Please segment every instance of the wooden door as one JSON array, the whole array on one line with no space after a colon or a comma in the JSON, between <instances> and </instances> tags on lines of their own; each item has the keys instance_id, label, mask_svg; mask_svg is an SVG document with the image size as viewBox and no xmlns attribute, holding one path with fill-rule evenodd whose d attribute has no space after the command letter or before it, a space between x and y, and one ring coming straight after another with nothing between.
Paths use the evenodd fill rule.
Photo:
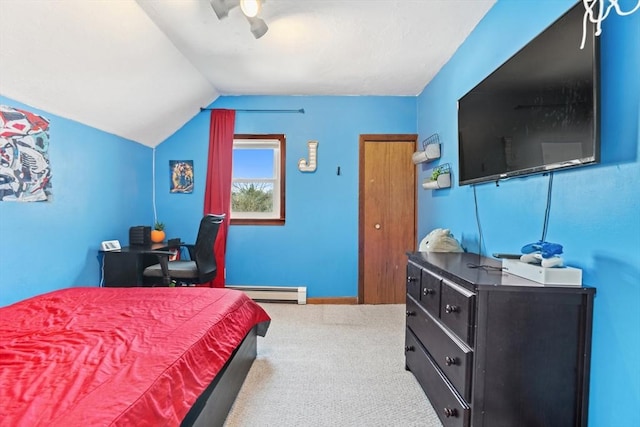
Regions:
<instances>
[{"instance_id":1,"label":"wooden door","mask_svg":"<svg viewBox=\"0 0 640 427\"><path fill-rule=\"evenodd\" d=\"M417 135L361 135L360 140L359 252L359 291L358 302L366 304L404 303L406 291L406 252L415 250L416 242L416 168L412 161L412 155L416 149Z\"/></svg>"}]
</instances>

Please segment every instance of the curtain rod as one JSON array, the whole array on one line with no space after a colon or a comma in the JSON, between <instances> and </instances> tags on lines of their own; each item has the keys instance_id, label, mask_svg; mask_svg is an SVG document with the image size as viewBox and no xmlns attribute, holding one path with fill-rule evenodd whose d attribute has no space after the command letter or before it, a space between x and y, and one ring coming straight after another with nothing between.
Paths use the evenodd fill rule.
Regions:
<instances>
[{"instance_id":1,"label":"curtain rod","mask_svg":"<svg viewBox=\"0 0 640 427\"><path fill-rule=\"evenodd\" d=\"M236 109L234 110L240 112L261 113L298 113L305 114L305 110L302 108L297 110L293 109ZM214 108L207 108L201 107L199 111L210 111Z\"/></svg>"}]
</instances>

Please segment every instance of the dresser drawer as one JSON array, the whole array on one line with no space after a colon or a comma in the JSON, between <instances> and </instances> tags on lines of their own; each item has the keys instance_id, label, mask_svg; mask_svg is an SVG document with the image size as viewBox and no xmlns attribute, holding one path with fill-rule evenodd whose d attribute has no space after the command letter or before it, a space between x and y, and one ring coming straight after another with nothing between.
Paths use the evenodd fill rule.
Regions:
<instances>
[{"instance_id":1,"label":"dresser drawer","mask_svg":"<svg viewBox=\"0 0 640 427\"><path fill-rule=\"evenodd\" d=\"M413 263L409 262L407 265L407 293L413 297L418 300L420 299L421 287L421 275L422 269Z\"/></svg>"},{"instance_id":2,"label":"dresser drawer","mask_svg":"<svg viewBox=\"0 0 640 427\"><path fill-rule=\"evenodd\" d=\"M440 316L441 283L442 279L432 274L425 270L422 270L421 275L421 283L420 302L426 309L430 313L436 318Z\"/></svg>"},{"instance_id":3,"label":"dresser drawer","mask_svg":"<svg viewBox=\"0 0 640 427\"><path fill-rule=\"evenodd\" d=\"M406 332L405 349L406 366L414 375L425 392L438 416L445 427L469 427L469 422L470 408L456 393L452 386L440 372L411 331L408 328Z\"/></svg>"},{"instance_id":4,"label":"dresser drawer","mask_svg":"<svg viewBox=\"0 0 640 427\"><path fill-rule=\"evenodd\" d=\"M407 327L411 329L414 334L418 337L425 347L430 347L430 340L434 335L436 330L438 329L437 322L433 317L429 315L419 303L411 297L407 295L406 308L406 313L407 317L406 322Z\"/></svg>"},{"instance_id":5,"label":"dresser drawer","mask_svg":"<svg viewBox=\"0 0 640 427\"><path fill-rule=\"evenodd\" d=\"M440 317L443 323L463 340L471 346L473 346L474 312L475 294L459 286L449 282L443 279L441 290L441 298Z\"/></svg>"},{"instance_id":6,"label":"dresser drawer","mask_svg":"<svg viewBox=\"0 0 640 427\"><path fill-rule=\"evenodd\" d=\"M471 379L473 351L440 325L439 321L432 317L411 298L407 298L407 325L424 346L428 352L462 397L470 402L471 394Z\"/></svg>"}]
</instances>

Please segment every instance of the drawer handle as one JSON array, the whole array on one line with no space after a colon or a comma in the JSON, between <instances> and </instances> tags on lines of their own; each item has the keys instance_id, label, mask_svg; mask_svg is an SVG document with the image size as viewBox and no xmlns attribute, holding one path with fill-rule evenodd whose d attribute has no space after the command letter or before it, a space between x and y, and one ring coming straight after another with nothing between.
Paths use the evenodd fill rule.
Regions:
<instances>
[{"instance_id":1,"label":"drawer handle","mask_svg":"<svg viewBox=\"0 0 640 427\"><path fill-rule=\"evenodd\" d=\"M428 296L426 295L435 294L435 290L434 289L426 288L423 291L423 295Z\"/></svg>"},{"instance_id":2,"label":"drawer handle","mask_svg":"<svg viewBox=\"0 0 640 427\"><path fill-rule=\"evenodd\" d=\"M444 411L444 413L447 418L452 417L456 417L457 415L457 410L454 408L446 408L445 406Z\"/></svg>"},{"instance_id":3,"label":"drawer handle","mask_svg":"<svg viewBox=\"0 0 640 427\"><path fill-rule=\"evenodd\" d=\"M411 311L407 310L406 312L406 316L408 317L417 315L416 314L416 312L415 311Z\"/></svg>"},{"instance_id":4,"label":"drawer handle","mask_svg":"<svg viewBox=\"0 0 640 427\"><path fill-rule=\"evenodd\" d=\"M459 307L454 305L450 305L448 303L445 307L445 312L448 313L452 313L459 312Z\"/></svg>"},{"instance_id":5,"label":"drawer handle","mask_svg":"<svg viewBox=\"0 0 640 427\"><path fill-rule=\"evenodd\" d=\"M446 356L445 358L445 362L446 366L456 365L457 363L457 361L455 357L451 358L453 357Z\"/></svg>"},{"instance_id":6,"label":"drawer handle","mask_svg":"<svg viewBox=\"0 0 640 427\"><path fill-rule=\"evenodd\" d=\"M415 351L415 347L413 346L405 346L405 352Z\"/></svg>"},{"instance_id":7,"label":"drawer handle","mask_svg":"<svg viewBox=\"0 0 640 427\"><path fill-rule=\"evenodd\" d=\"M417 281L417 278L416 277L408 276L407 279L407 283L412 283Z\"/></svg>"}]
</instances>

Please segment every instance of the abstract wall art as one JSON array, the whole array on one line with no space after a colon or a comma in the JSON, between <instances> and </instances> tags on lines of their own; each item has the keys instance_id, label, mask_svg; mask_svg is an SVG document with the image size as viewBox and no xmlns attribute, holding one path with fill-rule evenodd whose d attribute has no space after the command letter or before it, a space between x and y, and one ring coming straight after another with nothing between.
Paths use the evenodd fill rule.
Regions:
<instances>
[{"instance_id":1,"label":"abstract wall art","mask_svg":"<svg viewBox=\"0 0 640 427\"><path fill-rule=\"evenodd\" d=\"M49 160L49 120L37 114L21 109L0 104L0 201L16 201L23 202L46 201L51 199L51 172Z\"/></svg>"}]
</instances>

